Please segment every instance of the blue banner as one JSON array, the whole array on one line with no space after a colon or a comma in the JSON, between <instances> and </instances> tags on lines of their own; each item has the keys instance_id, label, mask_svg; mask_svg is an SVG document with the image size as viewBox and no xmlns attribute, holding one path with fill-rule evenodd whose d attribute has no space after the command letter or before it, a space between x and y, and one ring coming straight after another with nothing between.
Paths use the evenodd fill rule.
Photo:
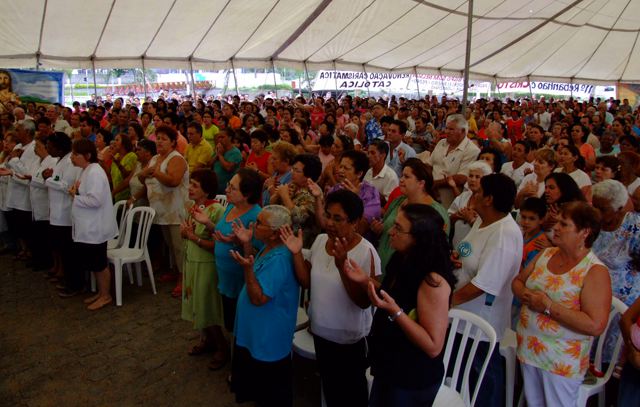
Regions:
<instances>
[{"instance_id":1,"label":"blue banner","mask_svg":"<svg viewBox=\"0 0 640 407\"><path fill-rule=\"evenodd\" d=\"M0 103L12 102L15 104L32 102L39 103L63 103L63 81L64 73L60 72L53 72L35 71L12 69L0 69Z\"/></svg>"}]
</instances>

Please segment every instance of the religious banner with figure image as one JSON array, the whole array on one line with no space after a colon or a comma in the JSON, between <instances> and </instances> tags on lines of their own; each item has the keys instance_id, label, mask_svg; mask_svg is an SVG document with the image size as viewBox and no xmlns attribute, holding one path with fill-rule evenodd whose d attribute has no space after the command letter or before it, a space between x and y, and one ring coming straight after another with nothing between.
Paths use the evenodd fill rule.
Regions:
<instances>
[{"instance_id":1,"label":"religious banner with figure image","mask_svg":"<svg viewBox=\"0 0 640 407\"><path fill-rule=\"evenodd\" d=\"M40 103L63 103L63 79L64 73L60 72L35 71L12 69L0 69L0 112L10 111L19 104L25 104L29 102Z\"/></svg>"}]
</instances>

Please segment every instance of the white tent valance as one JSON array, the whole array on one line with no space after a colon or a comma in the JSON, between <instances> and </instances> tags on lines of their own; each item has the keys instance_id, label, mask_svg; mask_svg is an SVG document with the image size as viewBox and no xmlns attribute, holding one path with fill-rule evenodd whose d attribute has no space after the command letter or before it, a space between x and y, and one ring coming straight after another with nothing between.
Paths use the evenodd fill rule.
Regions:
<instances>
[{"instance_id":1,"label":"white tent valance","mask_svg":"<svg viewBox=\"0 0 640 407\"><path fill-rule=\"evenodd\" d=\"M0 67L93 68L141 68L162 68L217 70L244 67L270 68L274 65L313 70L326 69L440 74L461 77L464 67L468 1L440 0L423 1L417 0L22 0L4 1L0 21ZM476 0L474 4L470 78L502 81L519 79L576 82L640 82L640 53L638 41L640 30L640 0Z\"/></svg>"}]
</instances>

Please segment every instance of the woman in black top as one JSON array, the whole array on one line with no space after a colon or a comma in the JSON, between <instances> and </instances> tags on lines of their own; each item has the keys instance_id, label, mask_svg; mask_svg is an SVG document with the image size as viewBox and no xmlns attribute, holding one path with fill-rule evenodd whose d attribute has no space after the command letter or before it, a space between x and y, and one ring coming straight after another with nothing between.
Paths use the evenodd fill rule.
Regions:
<instances>
[{"instance_id":1,"label":"woman in black top","mask_svg":"<svg viewBox=\"0 0 640 407\"><path fill-rule=\"evenodd\" d=\"M442 356L448 324L448 313L455 280L447 238L444 232L442 218L433 208L422 204L410 204L401 209L390 232L391 244L396 251L387 265L386 274L379 291L375 291L375 281L360 279L362 284L367 284L370 301L378 308L374 316L369 340L370 348L371 370L374 380L369 403L370 407L387 406L431 406L442 382L444 371ZM347 260L349 270L356 270L358 266ZM349 273L349 277L355 278L366 273Z\"/></svg>"}]
</instances>

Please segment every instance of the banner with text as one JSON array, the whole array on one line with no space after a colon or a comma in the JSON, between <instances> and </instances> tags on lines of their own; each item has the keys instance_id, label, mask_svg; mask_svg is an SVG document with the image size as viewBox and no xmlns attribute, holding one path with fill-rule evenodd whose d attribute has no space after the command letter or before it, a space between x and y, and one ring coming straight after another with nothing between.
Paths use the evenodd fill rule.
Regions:
<instances>
[{"instance_id":1,"label":"banner with text","mask_svg":"<svg viewBox=\"0 0 640 407\"><path fill-rule=\"evenodd\" d=\"M518 94L523 93L536 95L543 94L549 94L563 96L572 96L576 98L587 99L591 96L593 96L595 91L595 86L590 84L568 83L538 82L531 81L531 82L523 81L525 82L505 82L497 84L497 92L502 93L511 93Z\"/></svg>"}]
</instances>

